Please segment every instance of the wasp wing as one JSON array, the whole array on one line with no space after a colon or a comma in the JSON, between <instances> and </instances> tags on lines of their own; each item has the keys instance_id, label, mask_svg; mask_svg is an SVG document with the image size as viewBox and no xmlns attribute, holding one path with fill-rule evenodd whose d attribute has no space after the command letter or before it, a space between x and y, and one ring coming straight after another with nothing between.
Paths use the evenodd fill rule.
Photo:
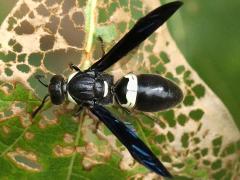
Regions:
<instances>
[{"instance_id":1,"label":"wasp wing","mask_svg":"<svg viewBox=\"0 0 240 180\"><path fill-rule=\"evenodd\" d=\"M91 66L90 69L95 70L99 72L101 72L105 70L115 63L146 39L149 36L159 27L172 16L177 9L183 4L179 1L175 1L164 5L157 8L144 17L138 20L136 24L134 26L117 44L113 46L111 50L106 54L98 61Z\"/></svg>"},{"instance_id":2,"label":"wasp wing","mask_svg":"<svg viewBox=\"0 0 240 180\"><path fill-rule=\"evenodd\" d=\"M90 111L111 130L111 131L121 142L128 150L131 154L135 160L142 164L149 169L162 176L167 177L171 177L171 175L163 165L153 153L136 134L133 130L129 128L122 122L113 116L108 110L103 107L99 105L95 104L93 108L90 108Z\"/></svg>"}]
</instances>

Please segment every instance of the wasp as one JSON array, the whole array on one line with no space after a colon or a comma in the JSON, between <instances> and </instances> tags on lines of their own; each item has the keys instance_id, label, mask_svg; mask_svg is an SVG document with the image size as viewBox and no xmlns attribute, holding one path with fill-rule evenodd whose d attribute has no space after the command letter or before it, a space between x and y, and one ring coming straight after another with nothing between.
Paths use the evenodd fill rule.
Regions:
<instances>
[{"instance_id":1,"label":"wasp","mask_svg":"<svg viewBox=\"0 0 240 180\"><path fill-rule=\"evenodd\" d=\"M56 105L60 105L67 100L76 104L80 107L78 111L85 107L102 122L107 126L110 130L128 150L135 160L157 174L166 177L172 177L170 173L153 153L136 134L135 131L113 115L110 111L105 108L104 105L115 103L126 109L134 109L145 112L154 112L170 108L181 102L183 98L183 94L180 88L175 84L169 80L159 75L151 74L141 74L137 75L132 73L126 75L114 83L113 76L103 72L117 62L147 38L176 12L183 3L179 1L175 1L159 7L152 11L144 17L138 20L131 30L116 44L111 49L108 53L104 54L103 57L86 70L82 71L75 65L71 64L70 67L75 71L66 79L61 75L54 75L51 79L48 85L43 83L39 77L36 78L45 86L48 87L48 93L44 98L41 105L32 113L32 118L39 112L44 105L45 101L50 97L51 102Z\"/></svg>"}]
</instances>

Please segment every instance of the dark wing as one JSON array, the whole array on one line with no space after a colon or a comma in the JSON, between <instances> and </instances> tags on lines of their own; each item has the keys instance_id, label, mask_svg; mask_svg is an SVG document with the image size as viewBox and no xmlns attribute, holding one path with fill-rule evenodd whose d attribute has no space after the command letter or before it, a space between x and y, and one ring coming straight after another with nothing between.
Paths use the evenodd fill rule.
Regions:
<instances>
[{"instance_id":1,"label":"dark wing","mask_svg":"<svg viewBox=\"0 0 240 180\"><path fill-rule=\"evenodd\" d=\"M134 131L129 128L122 122L113 116L108 110L101 106L96 104L93 108L90 108L90 110L94 115L98 117L98 119L104 123L111 131L121 142L129 151L135 160L142 164L149 169L162 176L167 177L172 177L171 175L163 165L151 151L139 138L135 133Z\"/></svg>"},{"instance_id":2,"label":"dark wing","mask_svg":"<svg viewBox=\"0 0 240 180\"><path fill-rule=\"evenodd\" d=\"M134 26L116 45L106 54L98 61L91 66L90 69L95 70L99 72L101 72L105 70L115 63L146 39L149 36L159 27L173 15L173 14L183 3L179 1L175 1L164 5L157 8L144 17L137 21L137 22Z\"/></svg>"}]
</instances>

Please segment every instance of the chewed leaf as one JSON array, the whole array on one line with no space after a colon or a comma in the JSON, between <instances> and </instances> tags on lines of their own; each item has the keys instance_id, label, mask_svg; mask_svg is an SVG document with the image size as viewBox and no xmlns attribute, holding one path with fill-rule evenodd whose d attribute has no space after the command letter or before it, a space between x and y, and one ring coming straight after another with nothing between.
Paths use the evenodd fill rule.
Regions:
<instances>
[{"instance_id":1,"label":"chewed leaf","mask_svg":"<svg viewBox=\"0 0 240 180\"><path fill-rule=\"evenodd\" d=\"M106 52L132 27L137 20L159 5L159 0L152 0L151 2L136 0L132 1L128 0L113 1L107 0L47 0L43 1L31 0L19 0L2 23L0 29L0 136L0 165L1 163L0 178L24 178L30 176L36 179L46 178L51 179L97 179L139 179L143 177L155 179L159 177L139 164L135 162L124 146L119 142L103 124L98 125L95 119L89 116L88 111L84 110L79 117L72 117L74 107L69 103L59 106L52 106L49 101L33 121L29 116L41 102L35 95L42 96L47 93L47 89L41 86L34 77L38 73L46 76L46 84L53 74L62 74L67 77L71 72L68 67L68 63L73 63L84 69L102 56L100 44L96 37L101 36L104 42ZM237 179L240 165L239 160L240 134L224 104L199 77L195 71L189 66L170 35L166 26L164 25L137 48L110 69L109 73L113 74L116 80L128 72L143 73L153 73L160 74L178 84L184 92L185 96L183 102L175 108L159 113L127 112L115 106L108 107L117 117L132 124L138 135L151 149L165 165L173 175L183 176L200 179Z\"/></svg>"},{"instance_id":2,"label":"chewed leaf","mask_svg":"<svg viewBox=\"0 0 240 180\"><path fill-rule=\"evenodd\" d=\"M107 43L109 43L113 41L114 40L115 40L117 34L116 29L117 28L113 25L108 25L110 26L101 26L97 28L95 33L97 37L98 36L102 37L103 40Z\"/></svg>"}]
</instances>

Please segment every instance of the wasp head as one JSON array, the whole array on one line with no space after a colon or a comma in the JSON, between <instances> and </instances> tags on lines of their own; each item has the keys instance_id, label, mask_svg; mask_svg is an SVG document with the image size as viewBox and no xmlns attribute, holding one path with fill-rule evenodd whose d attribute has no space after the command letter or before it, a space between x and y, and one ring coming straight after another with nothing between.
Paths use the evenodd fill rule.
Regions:
<instances>
[{"instance_id":1,"label":"wasp head","mask_svg":"<svg viewBox=\"0 0 240 180\"><path fill-rule=\"evenodd\" d=\"M55 75L51 78L50 83L48 86L48 89L51 101L53 104L58 105L63 103L65 99L66 91L66 83L63 77L64 76L59 75Z\"/></svg>"}]
</instances>

